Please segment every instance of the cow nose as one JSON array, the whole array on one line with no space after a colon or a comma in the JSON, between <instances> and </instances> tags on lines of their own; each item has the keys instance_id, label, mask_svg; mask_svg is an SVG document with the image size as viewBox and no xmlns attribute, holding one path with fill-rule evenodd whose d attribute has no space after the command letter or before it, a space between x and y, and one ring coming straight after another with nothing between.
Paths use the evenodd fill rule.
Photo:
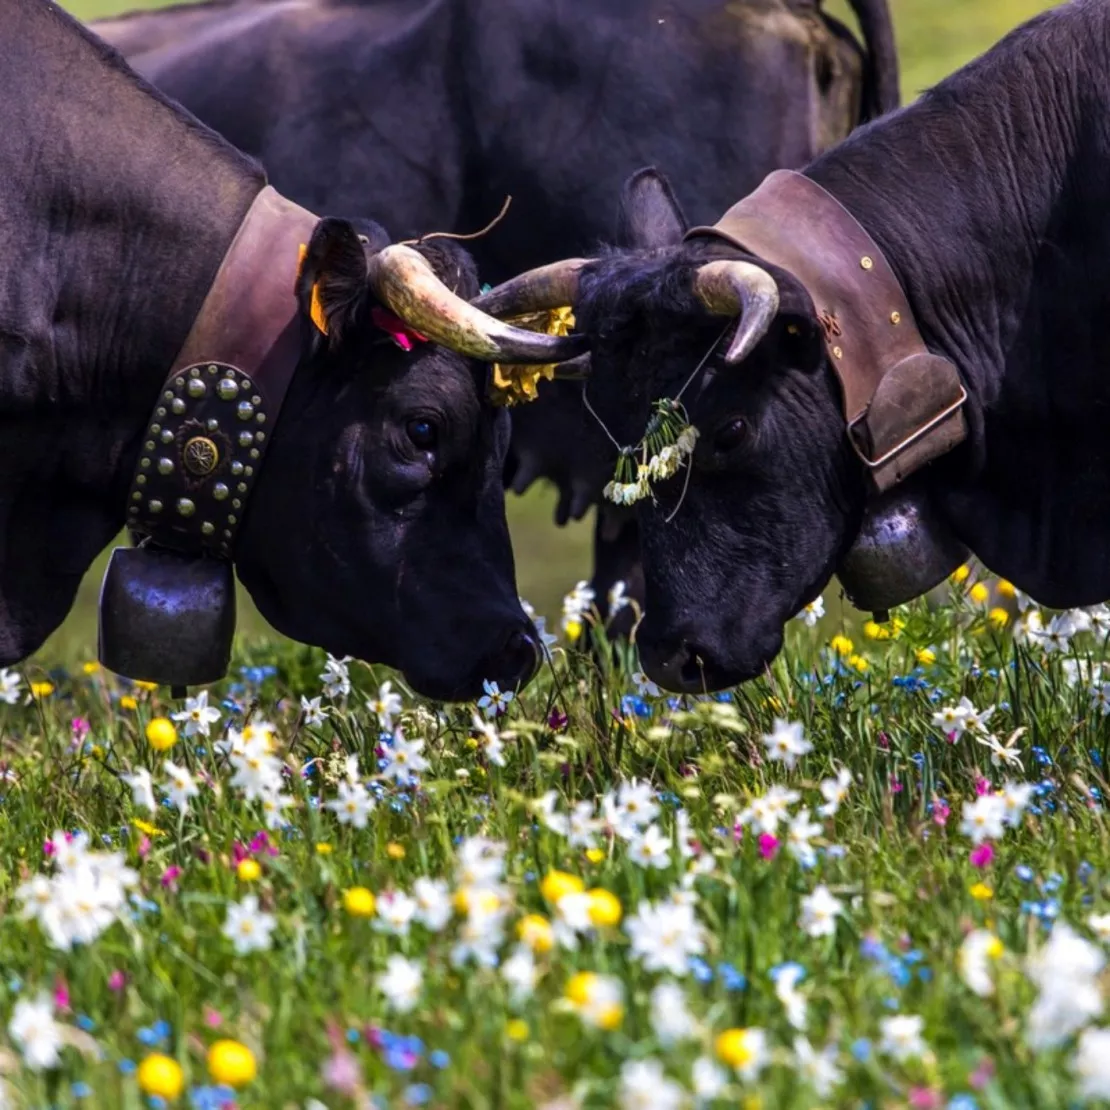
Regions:
<instances>
[{"instance_id":1,"label":"cow nose","mask_svg":"<svg viewBox=\"0 0 1110 1110\"><path fill-rule=\"evenodd\" d=\"M726 683L721 677L710 653L695 642L683 637L652 643L644 640L640 645L641 662L648 677L666 689L676 692L693 694L719 689Z\"/></svg>"},{"instance_id":2,"label":"cow nose","mask_svg":"<svg viewBox=\"0 0 1110 1110\"><path fill-rule=\"evenodd\" d=\"M539 645L532 628L529 626L515 629L508 635L501 647L485 660L482 669L482 677L497 682L502 689L511 689L525 685L534 676L540 661Z\"/></svg>"}]
</instances>

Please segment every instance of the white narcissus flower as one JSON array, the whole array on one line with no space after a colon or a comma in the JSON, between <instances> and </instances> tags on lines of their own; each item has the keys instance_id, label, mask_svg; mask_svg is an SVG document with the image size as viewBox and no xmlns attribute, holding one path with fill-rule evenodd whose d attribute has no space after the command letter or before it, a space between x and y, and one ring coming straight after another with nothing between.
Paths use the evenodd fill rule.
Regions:
<instances>
[{"instance_id":1,"label":"white narcissus flower","mask_svg":"<svg viewBox=\"0 0 1110 1110\"><path fill-rule=\"evenodd\" d=\"M880 1019L881 1038L879 1051L897 1061L924 1057L927 1050L922 1038L923 1019L916 1015L894 1015Z\"/></svg>"},{"instance_id":2,"label":"white narcissus flower","mask_svg":"<svg viewBox=\"0 0 1110 1110\"><path fill-rule=\"evenodd\" d=\"M634 684L640 697L659 697L661 693L659 686L653 681L641 670L636 670L631 677Z\"/></svg>"},{"instance_id":3,"label":"white narcissus flower","mask_svg":"<svg viewBox=\"0 0 1110 1110\"><path fill-rule=\"evenodd\" d=\"M993 995L994 985L990 965L1002 955L1003 947L998 938L988 930L978 929L970 931L962 942L958 955L957 963L961 977L971 991L981 997Z\"/></svg>"},{"instance_id":4,"label":"white narcissus flower","mask_svg":"<svg viewBox=\"0 0 1110 1110\"><path fill-rule=\"evenodd\" d=\"M534 811L544 827L564 837L568 835L569 829L569 821L566 816L557 812L560 796L556 790L549 790L533 803Z\"/></svg>"},{"instance_id":5,"label":"white narcissus flower","mask_svg":"<svg viewBox=\"0 0 1110 1110\"><path fill-rule=\"evenodd\" d=\"M9 705L15 705L19 703L22 691L22 680L19 674L7 668L0 668L0 702Z\"/></svg>"},{"instance_id":6,"label":"white narcissus flower","mask_svg":"<svg viewBox=\"0 0 1110 1110\"><path fill-rule=\"evenodd\" d=\"M658 869L664 869L670 865L670 841L662 832L657 825L651 825L629 842L629 858L640 866Z\"/></svg>"},{"instance_id":7,"label":"white narcissus flower","mask_svg":"<svg viewBox=\"0 0 1110 1110\"><path fill-rule=\"evenodd\" d=\"M775 834L780 824L789 817L789 807L801 799L799 793L776 784L769 788L766 793L756 798L738 815L737 822L742 825L752 824L755 833L764 833Z\"/></svg>"},{"instance_id":8,"label":"white narcissus flower","mask_svg":"<svg viewBox=\"0 0 1110 1110\"><path fill-rule=\"evenodd\" d=\"M666 971L680 977L688 973L690 956L702 954L705 949L705 936L703 927L696 919L693 908L688 904L669 901L656 904L641 902L635 914L627 919L624 927L631 940L631 955L640 961L647 971Z\"/></svg>"},{"instance_id":9,"label":"white narcissus flower","mask_svg":"<svg viewBox=\"0 0 1110 1110\"><path fill-rule=\"evenodd\" d=\"M352 660L348 655L339 660L328 653L324 672L318 676L323 683L324 695L333 700L339 700L348 696L351 690L351 686L347 664Z\"/></svg>"},{"instance_id":10,"label":"white narcissus flower","mask_svg":"<svg viewBox=\"0 0 1110 1110\"><path fill-rule=\"evenodd\" d=\"M376 716L380 731L388 733L393 731L395 718L401 714L403 706L401 696L392 691L392 681L386 681L380 685L376 698L367 699L367 710Z\"/></svg>"},{"instance_id":11,"label":"white narcissus flower","mask_svg":"<svg viewBox=\"0 0 1110 1110\"><path fill-rule=\"evenodd\" d=\"M484 693L477 703L487 718L493 719L506 711L514 698L514 693L510 691L502 691L497 682L485 680L483 684Z\"/></svg>"},{"instance_id":12,"label":"white narcissus flower","mask_svg":"<svg viewBox=\"0 0 1110 1110\"><path fill-rule=\"evenodd\" d=\"M698 1024L688 1009L685 994L677 984L664 981L653 988L650 998L650 1018L655 1035L662 1045L669 1047L679 1042L698 1036Z\"/></svg>"},{"instance_id":13,"label":"white narcissus flower","mask_svg":"<svg viewBox=\"0 0 1110 1110\"><path fill-rule=\"evenodd\" d=\"M452 906L447 883L443 880L421 877L414 882L412 893L417 906L413 918L431 932L440 932L445 928L451 916Z\"/></svg>"},{"instance_id":14,"label":"white narcissus flower","mask_svg":"<svg viewBox=\"0 0 1110 1110\"><path fill-rule=\"evenodd\" d=\"M805 1037L796 1037L793 1044L796 1069L799 1075L821 1099L828 1099L843 1080L843 1073L837 1064L837 1048L835 1044L830 1044L820 1051L816 1051Z\"/></svg>"},{"instance_id":15,"label":"white narcissus flower","mask_svg":"<svg viewBox=\"0 0 1110 1110\"><path fill-rule=\"evenodd\" d=\"M410 924L417 910L417 902L402 891L391 890L382 892L377 898L375 907L376 917L375 925L382 931L403 937L408 935Z\"/></svg>"},{"instance_id":16,"label":"white narcissus flower","mask_svg":"<svg viewBox=\"0 0 1110 1110\"><path fill-rule=\"evenodd\" d=\"M959 738L967 728L967 708L962 704L945 706L933 713L932 724L940 730L948 738Z\"/></svg>"},{"instance_id":17,"label":"white narcissus flower","mask_svg":"<svg viewBox=\"0 0 1110 1110\"><path fill-rule=\"evenodd\" d=\"M505 767L504 746L503 741L495 724L491 721L487 721L475 712L472 716L472 728L477 733L479 745L489 762L500 767Z\"/></svg>"},{"instance_id":18,"label":"white narcissus flower","mask_svg":"<svg viewBox=\"0 0 1110 1110\"><path fill-rule=\"evenodd\" d=\"M309 698L302 696L301 700L302 722L307 727L321 727L327 719L328 708L321 706L322 697Z\"/></svg>"},{"instance_id":19,"label":"white narcissus flower","mask_svg":"<svg viewBox=\"0 0 1110 1110\"><path fill-rule=\"evenodd\" d=\"M1029 783L1015 783L1007 780L1003 786L998 796L1002 804L1005 824L1015 828L1020 826L1023 814L1033 795L1034 789L1033 785Z\"/></svg>"},{"instance_id":20,"label":"white narcissus flower","mask_svg":"<svg viewBox=\"0 0 1110 1110\"><path fill-rule=\"evenodd\" d=\"M1104 943L1110 942L1110 913L1104 913L1102 914L1092 914L1088 916L1087 922L1089 927L1099 940Z\"/></svg>"},{"instance_id":21,"label":"white narcissus flower","mask_svg":"<svg viewBox=\"0 0 1110 1110\"><path fill-rule=\"evenodd\" d=\"M505 961L500 970L501 976L509 987L510 1001L513 1005L519 1005L533 994L538 975L532 950L526 945L521 944L516 946L509 958Z\"/></svg>"},{"instance_id":22,"label":"white narcissus flower","mask_svg":"<svg viewBox=\"0 0 1110 1110\"><path fill-rule=\"evenodd\" d=\"M775 717L771 732L762 738L769 760L783 763L787 769L793 770L801 758L813 750L813 744L804 738L802 722L789 722Z\"/></svg>"},{"instance_id":23,"label":"white narcissus flower","mask_svg":"<svg viewBox=\"0 0 1110 1110\"><path fill-rule=\"evenodd\" d=\"M399 727L394 733L391 743L386 749L388 762L381 772L382 776L393 781L399 786L411 785L417 781L419 775L429 768L429 762L421 755L426 742L422 739L406 740L402 731Z\"/></svg>"},{"instance_id":24,"label":"white narcissus flower","mask_svg":"<svg viewBox=\"0 0 1110 1110\"><path fill-rule=\"evenodd\" d=\"M277 924L276 917L260 909L258 896L251 894L244 897L241 902L228 904L223 933L232 943L237 954L242 955L255 951L267 951L272 943L271 935Z\"/></svg>"},{"instance_id":25,"label":"white narcissus flower","mask_svg":"<svg viewBox=\"0 0 1110 1110\"><path fill-rule=\"evenodd\" d=\"M796 615L795 619L802 621L808 628L813 628L825 614L825 608L823 598L819 596L812 602L807 605Z\"/></svg>"},{"instance_id":26,"label":"white narcissus flower","mask_svg":"<svg viewBox=\"0 0 1110 1110\"><path fill-rule=\"evenodd\" d=\"M419 965L397 954L388 957L385 971L376 977L376 983L391 1009L399 1013L408 1013L414 1009L419 999L423 983L423 972Z\"/></svg>"},{"instance_id":27,"label":"white narcissus flower","mask_svg":"<svg viewBox=\"0 0 1110 1110\"><path fill-rule=\"evenodd\" d=\"M640 829L651 823L661 811L655 796L654 788L648 783L633 779L620 785L617 795L617 807L624 823Z\"/></svg>"},{"instance_id":28,"label":"white narcissus flower","mask_svg":"<svg viewBox=\"0 0 1110 1110\"><path fill-rule=\"evenodd\" d=\"M678 1110L685 1105L686 1097L683 1088L665 1075L662 1066L657 1060L626 1061L622 1066L618 1094L618 1104L621 1110Z\"/></svg>"},{"instance_id":29,"label":"white narcissus flower","mask_svg":"<svg viewBox=\"0 0 1110 1110\"><path fill-rule=\"evenodd\" d=\"M121 781L130 788L132 795L132 802L138 808L153 812L158 808L153 789L153 781L150 771L145 768L139 768L132 772L121 775Z\"/></svg>"},{"instance_id":30,"label":"white narcissus flower","mask_svg":"<svg viewBox=\"0 0 1110 1110\"><path fill-rule=\"evenodd\" d=\"M788 1022L798 1031L805 1029L807 1005L805 997L797 990L797 985L803 974L802 968L796 964L787 964L779 969L775 977L775 993L784 1008Z\"/></svg>"},{"instance_id":31,"label":"white narcissus flower","mask_svg":"<svg viewBox=\"0 0 1110 1110\"><path fill-rule=\"evenodd\" d=\"M183 813L188 810L190 799L199 796L199 785L188 770L166 759L163 765L163 769L168 779L164 789L172 804Z\"/></svg>"},{"instance_id":32,"label":"white narcissus flower","mask_svg":"<svg viewBox=\"0 0 1110 1110\"><path fill-rule=\"evenodd\" d=\"M723 1094L728 1081L728 1077L722 1068L712 1060L704 1056L698 1058L692 1066L692 1085L696 1097L707 1102L711 1102L720 1098Z\"/></svg>"},{"instance_id":33,"label":"white narcissus flower","mask_svg":"<svg viewBox=\"0 0 1110 1110\"><path fill-rule=\"evenodd\" d=\"M367 826L370 814L374 809L376 804L362 783L344 780L339 782L337 790L338 797L325 803L325 808L332 810L341 824L350 824L357 829L363 829Z\"/></svg>"},{"instance_id":34,"label":"white narcissus flower","mask_svg":"<svg viewBox=\"0 0 1110 1110\"><path fill-rule=\"evenodd\" d=\"M840 768L835 778L825 779L820 784L820 791L826 802L817 810L819 816L827 818L836 814L846 797L853 778L851 772L845 768Z\"/></svg>"},{"instance_id":35,"label":"white narcissus flower","mask_svg":"<svg viewBox=\"0 0 1110 1110\"><path fill-rule=\"evenodd\" d=\"M1080 1094L1083 1099L1105 1101L1110 1100L1110 1029L1092 1027L1084 1030L1079 1036L1074 1064L1074 1070L1079 1080Z\"/></svg>"},{"instance_id":36,"label":"white narcissus flower","mask_svg":"<svg viewBox=\"0 0 1110 1110\"><path fill-rule=\"evenodd\" d=\"M1050 1048L1062 1043L1085 1025L1102 1014L1104 1005L1097 978L1105 965L1105 957L1100 949L1077 934L1066 922L1055 923L1048 941L1026 959L1026 975L1038 987L1039 995L1027 1017L1027 1042L1035 1049Z\"/></svg>"},{"instance_id":37,"label":"white narcissus flower","mask_svg":"<svg viewBox=\"0 0 1110 1110\"><path fill-rule=\"evenodd\" d=\"M836 917L842 913L843 903L836 899L824 884L820 884L814 889L813 893L802 900L801 928L811 937L830 936L836 931Z\"/></svg>"},{"instance_id":38,"label":"white narcissus flower","mask_svg":"<svg viewBox=\"0 0 1110 1110\"><path fill-rule=\"evenodd\" d=\"M219 721L221 714L220 710L208 705L208 690L202 690L194 697L187 697L184 710L171 715L173 720L184 723L183 733L185 737L200 735L205 737L209 735L211 725Z\"/></svg>"},{"instance_id":39,"label":"white narcissus flower","mask_svg":"<svg viewBox=\"0 0 1110 1110\"><path fill-rule=\"evenodd\" d=\"M816 862L816 853L811 843L812 838L821 834L821 826L810 820L808 808L802 808L791 820L787 828L786 842L788 851L804 867L812 867Z\"/></svg>"},{"instance_id":40,"label":"white narcissus flower","mask_svg":"<svg viewBox=\"0 0 1110 1110\"><path fill-rule=\"evenodd\" d=\"M610 589L607 596L609 616L613 617L630 604L627 594L627 583L623 580L618 580Z\"/></svg>"},{"instance_id":41,"label":"white narcissus flower","mask_svg":"<svg viewBox=\"0 0 1110 1110\"><path fill-rule=\"evenodd\" d=\"M34 1000L22 998L16 1002L8 1027L8 1034L12 1041L19 1049L26 1067L33 1071L49 1070L58 1066L63 1039L63 1028L54 1020L53 1005L48 995L42 993Z\"/></svg>"},{"instance_id":42,"label":"white narcissus flower","mask_svg":"<svg viewBox=\"0 0 1110 1110\"><path fill-rule=\"evenodd\" d=\"M964 802L960 830L968 836L974 845L978 845L987 840L1002 838L1007 809L999 795L985 794L976 798L974 802Z\"/></svg>"}]
</instances>

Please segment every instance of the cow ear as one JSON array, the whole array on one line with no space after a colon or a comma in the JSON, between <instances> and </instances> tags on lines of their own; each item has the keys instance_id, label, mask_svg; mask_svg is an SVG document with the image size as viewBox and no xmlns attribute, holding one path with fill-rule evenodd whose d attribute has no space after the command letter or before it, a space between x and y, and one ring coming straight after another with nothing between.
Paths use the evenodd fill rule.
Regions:
<instances>
[{"instance_id":1,"label":"cow ear","mask_svg":"<svg viewBox=\"0 0 1110 1110\"><path fill-rule=\"evenodd\" d=\"M327 337L332 347L339 344L344 334L366 313L366 303L370 297L368 282L367 238L359 235L351 221L326 217L318 223L308 244L303 245L296 285L296 295L301 312L318 332Z\"/></svg>"},{"instance_id":2,"label":"cow ear","mask_svg":"<svg viewBox=\"0 0 1110 1110\"><path fill-rule=\"evenodd\" d=\"M681 242L689 226L667 178L652 166L638 171L627 180L623 188L618 212L617 246L635 249L650 249L675 245Z\"/></svg>"},{"instance_id":3,"label":"cow ear","mask_svg":"<svg viewBox=\"0 0 1110 1110\"><path fill-rule=\"evenodd\" d=\"M817 371L825 356L824 338L822 330L816 320L805 314L785 312L778 317L779 337L779 362L784 365L808 373Z\"/></svg>"}]
</instances>

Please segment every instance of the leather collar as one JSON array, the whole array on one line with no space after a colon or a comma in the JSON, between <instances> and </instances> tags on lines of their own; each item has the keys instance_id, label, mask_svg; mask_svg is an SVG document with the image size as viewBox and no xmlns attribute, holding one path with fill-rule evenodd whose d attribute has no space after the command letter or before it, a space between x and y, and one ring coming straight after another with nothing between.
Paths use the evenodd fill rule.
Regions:
<instances>
[{"instance_id":1,"label":"leather collar","mask_svg":"<svg viewBox=\"0 0 1110 1110\"><path fill-rule=\"evenodd\" d=\"M300 355L302 333L295 293L300 245L308 242L318 218L266 186L256 197L225 256L191 330L168 375L147 428L128 499L127 527L160 545L191 554L207 553L226 559L232 558L235 538Z\"/></svg>"},{"instance_id":2,"label":"leather collar","mask_svg":"<svg viewBox=\"0 0 1110 1110\"><path fill-rule=\"evenodd\" d=\"M755 191L730 209L714 226L693 228L686 239L710 237L725 241L794 275L808 291L824 330L829 357L841 385L849 439L879 492L890 489L921 467L953 449L967 437L967 426L962 407L968 396L954 364L927 350L899 281L875 241L838 200L812 180L794 171L775 171Z\"/></svg>"}]
</instances>

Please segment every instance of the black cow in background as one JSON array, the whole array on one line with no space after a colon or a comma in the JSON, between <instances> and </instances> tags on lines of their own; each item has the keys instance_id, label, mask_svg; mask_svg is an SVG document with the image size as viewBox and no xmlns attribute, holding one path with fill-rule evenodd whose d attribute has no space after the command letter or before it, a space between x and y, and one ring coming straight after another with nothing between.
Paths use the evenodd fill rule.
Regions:
<instances>
[{"instance_id":1,"label":"black cow in background","mask_svg":"<svg viewBox=\"0 0 1110 1110\"><path fill-rule=\"evenodd\" d=\"M595 252L599 243L612 240L614 199L631 171L652 163L676 182L692 222L708 222L777 167L801 167L860 123L898 105L898 73L888 0L850 0L863 34L864 46L812 0L250 0L219 1L95 22L92 28L121 49L140 72L264 165L277 189L313 209L371 213L396 237L413 237L432 228L465 233L485 226L509 194L514 202L504 222L471 246L483 279L494 282L558 258ZM504 478L518 494L542 477L558 486L557 524L584 516L610 475L607 442L583 410L579 385L544 383L538 403L514 409L512 444ZM595 589L603 607L609 586L623 578L633 596L643 597L634 515L606 505L599 514L595 540Z\"/></svg>"}]
</instances>

